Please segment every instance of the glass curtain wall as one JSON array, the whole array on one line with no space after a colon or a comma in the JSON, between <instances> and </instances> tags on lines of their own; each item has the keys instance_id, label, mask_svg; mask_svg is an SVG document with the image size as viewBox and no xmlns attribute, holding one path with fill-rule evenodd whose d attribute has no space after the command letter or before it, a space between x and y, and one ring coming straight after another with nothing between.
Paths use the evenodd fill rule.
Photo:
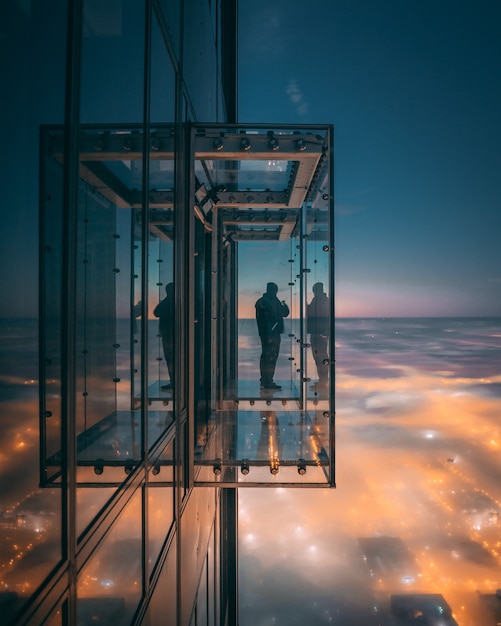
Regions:
<instances>
[{"instance_id":1,"label":"glass curtain wall","mask_svg":"<svg viewBox=\"0 0 501 626\"><path fill-rule=\"evenodd\" d=\"M1 309L0 375L2 379L0 439L0 526L0 607L5 624L78 624L90 621L155 624L178 620L179 562L189 562L183 583L190 593L183 593L185 624L197 605L197 620L214 615L219 582L215 574L219 557L215 489L206 489L203 499L189 506L191 473L184 460L185 541L178 551L179 500L175 484L180 455L190 458L192 415L188 416L187 382L176 378L175 366L188 352L186 334L167 335L158 305L165 300L173 282L178 310L180 294L189 303L188 263L174 243L179 227L179 185L186 173L173 165L181 139L180 123L192 119L220 119L224 113L219 64L222 57L220 1L55 0L49 4L18 0L7 0L0 5L0 56L5 89L2 112L9 159L1 170L4 204L1 269L6 296ZM179 444L174 417L177 402L183 407L185 442ZM180 321L166 308L167 326L179 329ZM206 554L202 564L194 556L192 537L198 537L197 553ZM196 586L203 572L204 581L198 598ZM190 533L197 523L201 532ZM146 608L154 587L157 591Z\"/></svg>"},{"instance_id":2,"label":"glass curtain wall","mask_svg":"<svg viewBox=\"0 0 501 626\"><path fill-rule=\"evenodd\" d=\"M78 573L75 586L56 613L71 623L88 623L89 619L126 625L136 620L139 603L156 583L175 527L175 369L174 258L175 210L174 165L175 71L167 44L166 17L148 2L123 1L104 4L83 0L81 13L74 20L82 29L80 61L72 80L79 85L79 97L71 112L80 122L70 149L79 153L67 153L68 140L63 124L43 125L41 133L41 407L41 456L40 479L46 493L66 494L61 537L66 541L67 558L75 561ZM77 172L72 189L74 208L67 208L63 182L72 176ZM169 595L174 620L176 615L176 593Z\"/></svg>"},{"instance_id":3,"label":"glass curtain wall","mask_svg":"<svg viewBox=\"0 0 501 626\"><path fill-rule=\"evenodd\" d=\"M0 280L3 294L0 310L0 565L0 609L2 623L17 622L16 615L25 609L44 580L60 566L63 558L62 528L63 512L61 488L40 488L39 442L38 355L38 169L39 123L51 121L62 124L64 120L64 90L67 20L66 2L55 0L49 15L42 3L8 0L0 4L0 67L3 87L2 110L2 134L7 147L0 171L2 194L2 212ZM52 454L61 449L60 432L61 415L57 408L52 415L45 414ZM56 292L47 307L48 326L60 326L60 297ZM48 381L50 393L60 394L60 360L51 364L54 375ZM60 183L52 189L53 197L42 196L49 213L61 202L62 188ZM55 227L50 239L57 248L61 240L61 230ZM53 262L57 272L61 266L61 257L54 254ZM59 625L60 617L56 615L50 624ZM55 283L48 281L46 289L51 290Z\"/></svg>"},{"instance_id":4,"label":"glass curtain wall","mask_svg":"<svg viewBox=\"0 0 501 626\"><path fill-rule=\"evenodd\" d=\"M48 55L39 61L21 49L13 64L18 74L34 80L21 87L18 101L28 100L34 88L45 94L36 117L31 109L17 119L25 142L11 141L17 161L26 163L29 183L24 187L16 177L4 187L23 224L22 275L13 263L12 301L6 302L5 341L14 358L1 366L15 394L2 400L8 418L2 422L2 458L6 459L1 522L5 528L2 599L7 621L31 602L25 623L84 623L93 616L118 623L139 622L145 614L153 625L161 611L162 598L142 605L155 585L185 622L211 620L219 585L219 534L236 529L231 510L222 529L217 516L219 486L332 484L332 368L329 359L314 360L307 313L317 282L332 294L329 212L331 182L320 159L331 144L327 128L319 129L320 139L306 129L225 129L239 145L233 156L217 143L220 133L189 137L191 121L223 118L223 94L218 78L223 53L212 44L222 41L219 25L220 3L195 0L188 2L70 2L75 31L67 38L66 3L61 3L56 18L44 14L41 8L12 1L2 7L17 36L5 35L13 48L18 40L35 40ZM288 307L273 379L281 389L269 389L260 370L260 336L253 315L268 282L276 284L278 294ZM40 201L40 303L22 301L29 286L36 296L36 246L30 240L38 192ZM67 39L72 47L67 109L63 111ZM40 128L40 180L35 150L28 159L20 145L34 145ZM176 76L185 38L184 77ZM40 330L40 371L36 372L37 326ZM322 386L318 362L328 370L326 388ZM180 150L194 148L190 166ZM39 373L41 402L38 411L36 379ZM252 142L266 147L255 155ZM174 244L181 232L183 247Z\"/></svg>"}]
</instances>

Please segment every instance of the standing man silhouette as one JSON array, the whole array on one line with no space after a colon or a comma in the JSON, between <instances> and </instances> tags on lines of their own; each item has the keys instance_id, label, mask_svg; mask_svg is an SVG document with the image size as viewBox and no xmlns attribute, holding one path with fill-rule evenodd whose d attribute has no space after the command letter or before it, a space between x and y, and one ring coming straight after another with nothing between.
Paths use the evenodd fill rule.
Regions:
<instances>
[{"instance_id":1,"label":"standing man silhouette","mask_svg":"<svg viewBox=\"0 0 501 626\"><path fill-rule=\"evenodd\" d=\"M159 318L159 329L162 340L163 350L170 378L170 382L161 386L161 390L171 390L174 386L174 339L175 331L174 308L174 283L171 282L166 285L166 296L155 308L153 312L155 316Z\"/></svg>"},{"instance_id":2,"label":"standing man silhouette","mask_svg":"<svg viewBox=\"0 0 501 626\"><path fill-rule=\"evenodd\" d=\"M326 387L328 382L329 361L328 350L328 343L330 319L330 304L329 299L323 288L323 283L318 282L313 285L312 290L314 295L311 301L307 306L307 332L310 333L310 343L319 378L318 387Z\"/></svg>"},{"instance_id":3,"label":"standing man silhouette","mask_svg":"<svg viewBox=\"0 0 501 626\"><path fill-rule=\"evenodd\" d=\"M257 324L262 346L262 351L260 359L260 383L262 388L276 390L281 389L280 385L276 384L273 380L277 360L280 348L281 338L284 328L283 318L289 316L289 308L283 299L281 302L277 297L278 287L274 282L268 282L266 291L260 299L255 303Z\"/></svg>"}]
</instances>

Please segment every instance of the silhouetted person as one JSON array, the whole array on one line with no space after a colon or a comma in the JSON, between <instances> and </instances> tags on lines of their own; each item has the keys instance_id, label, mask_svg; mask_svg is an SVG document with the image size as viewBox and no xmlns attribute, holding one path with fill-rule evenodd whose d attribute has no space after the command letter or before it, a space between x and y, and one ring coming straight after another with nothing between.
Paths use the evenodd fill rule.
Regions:
<instances>
[{"instance_id":1,"label":"silhouetted person","mask_svg":"<svg viewBox=\"0 0 501 626\"><path fill-rule=\"evenodd\" d=\"M271 282L267 284L267 291L255 302L257 324L262 346L262 353L260 359L260 383L262 388L269 389L281 389L280 385L276 384L273 380L277 360L280 348L281 338L284 329L283 318L289 316L289 309L285 301L280 301L277 297L278 287L275 283Z\"/></svg>"},{"instance_id":2,"label":"silhouetted person","mask_svg":"<svg viewBox=\"0 0 501 626\"><path fill-rule=\"evenodd\" d=\"M161 386L161 390L167 390L173 388L174 384L174 337L175 333L174 314L174 283L171 282L166 285L166 296L155 308L153 312L155 316L159 318L159 329L162 340L163 350L170 379L169 383Z\"/></svg>"},{"instance_id":3,"label":"silhouetted person","mask_svg":"<svg viewBox=\"0 0 501 626\"><path fill-rule=\"evenodd\" d=\"M314 295L311 301L307 306L307 332L310 333L310 343L319 378L318 386L327 386L328 380L329 365L328 346L330 315L330 304L329 299L323 288L323 283L319 282L314 284L312 290Z\"/></svg>"}]
</instances>

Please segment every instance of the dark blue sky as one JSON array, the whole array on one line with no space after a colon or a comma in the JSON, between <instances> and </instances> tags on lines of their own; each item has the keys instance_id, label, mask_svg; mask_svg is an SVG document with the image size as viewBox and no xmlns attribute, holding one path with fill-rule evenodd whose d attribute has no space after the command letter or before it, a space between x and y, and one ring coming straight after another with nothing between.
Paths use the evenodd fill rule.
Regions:
<instances>
[{"instance_id":1,"label":"dark blue sky","mask_svg":"<svg viewBox=\"0 0 501 626\"><path fill-rule=\"evenodd\" d=\"M419 0L311 0L307 3L287 0L239 0L239 122L312 124L333 123L335 128L337 315L385 316L402 315L501 315L501 2L494 0Z\"/></svg>"},{"instance_id":2,"label":"dark blue sky","mask_svg":"<svg viewBox=\"0 0 501 626\"><path fill-rule=\"evenodd\" d=\"M501 0L312 0L239 0L239 119L241 123L335 124L337 314L368 316L418 315L501 315L501 34ZM15 93L0 104L8 153L7 167L1 168L4 226L0 233L2 255L3 315L36 316L38 273L37 262L38 188L28 182L37 178L37 139L39 123L62 121L65 40L56 34L64 31L64 10L47 16L42 9L26 35L35 44L19 49L17 32L6 30L2 69L6 84L16 85Z\"/></svg>"}]
</instances>

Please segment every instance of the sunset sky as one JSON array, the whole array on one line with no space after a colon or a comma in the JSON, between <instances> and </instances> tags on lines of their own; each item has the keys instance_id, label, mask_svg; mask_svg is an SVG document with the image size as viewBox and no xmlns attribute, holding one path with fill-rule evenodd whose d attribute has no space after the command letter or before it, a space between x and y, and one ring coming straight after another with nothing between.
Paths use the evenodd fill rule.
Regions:
<instances>
[{"instance_id":1,"label":"sunset sky","mask_svg":"<svg viewBox=\"0 0 501 626\"><path fill-rule=\"evenodd\" d=\"M415 2L396 0L312 0L305 2L278 0L239 0L239 119L241 123L335 124L336 262L336 314L342 316L501 316L501 127L499 114L501 98L501 3L491 0L422 0Z\"/></svg>"}]
</instances>

